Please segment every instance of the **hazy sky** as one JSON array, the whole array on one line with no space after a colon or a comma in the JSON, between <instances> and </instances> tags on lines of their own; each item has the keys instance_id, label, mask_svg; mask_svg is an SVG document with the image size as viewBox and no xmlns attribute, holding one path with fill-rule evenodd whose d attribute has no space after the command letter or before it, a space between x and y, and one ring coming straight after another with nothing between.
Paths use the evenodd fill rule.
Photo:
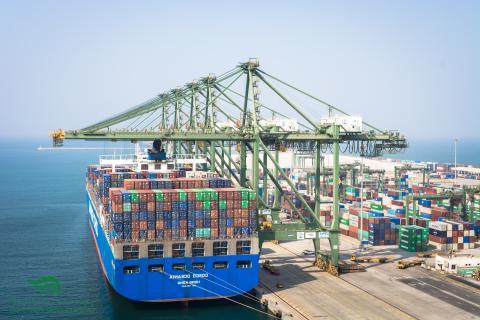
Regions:
<instances>
[{"instance_id":1,"label":"hazy sky","mask_svg":"<svg viewBox=\"0 0 480 320\"><path fill-rule=\"evenodd\" d=\"M288 81L349 112L363 115L364 119L382 128L398 129L410 138L465 137L480 138L480 1L331 1L203 1L0 1L0 136L44 136L52 129L60 127L70 129L81 128L146 100L159 93L213 72L218 74L251 57L259 57L263 69Z\"/></svg>"}]
</instances>

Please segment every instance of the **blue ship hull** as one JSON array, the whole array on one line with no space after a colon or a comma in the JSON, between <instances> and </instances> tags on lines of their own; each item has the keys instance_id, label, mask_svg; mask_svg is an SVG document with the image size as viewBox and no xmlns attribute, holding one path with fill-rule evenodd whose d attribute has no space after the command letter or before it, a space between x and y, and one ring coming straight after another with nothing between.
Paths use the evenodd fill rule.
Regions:
<instances>
[{"instance_id":1,"label":"blue ship hull","mask_svg":"<svg viewBox=\"0 0 480 320\"><path fill-rule=\"evenodd\" d=\"M90 231L94 240L101 265L105 276L112 287L118 294L131 300L157 302L194 300L199 299L209 299L240 295L253 289L258 283L259 269L259 254L241 255L192 257L178 258L165 258L151 259L143 258L132 260L115 259L106 235L101 225L94 203L87 191L87 211L89 218ZM140 273L124 274L124 266L140 266ZM148 272L148 265L162 264L165 272ZM213 262L228 261L228 269L213 269ZM236 262L246 260L251 260L251 268L236 268ZM187 270L173 270L171 264L185 263ZM201 262L205 264L205 269L192 269L191 265L196 262Z\"/></svg>"}]
</instances>

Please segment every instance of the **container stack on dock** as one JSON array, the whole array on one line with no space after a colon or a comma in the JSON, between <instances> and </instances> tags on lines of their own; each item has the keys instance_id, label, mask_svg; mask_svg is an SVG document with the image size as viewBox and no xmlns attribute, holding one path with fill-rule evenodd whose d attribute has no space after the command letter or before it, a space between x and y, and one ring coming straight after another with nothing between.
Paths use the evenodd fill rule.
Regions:
<instances>
[{"instance_id":1,"label":"container stack on dock","mask_svg":"<svg viewBox=\"0 0 480 320\"><path fill-rule=\"evenodd\" d=\"M474 248L474 244L477 240L473 226L468 223L460 223L449 221L444 222L431 222L429 226L429 243L440 250L451 250L449 249L457 250Z\"/></svg>"},{"instance_id":2,"label":"container stack on dock","mask_svg":"<svg viewBox=\"0 0 480 320\"><path fill-rule=\"evenodd\" d=\"M470 207L467 209L471 212L468 212L472 215L473 221L480 221L480 194L477 194L475 195Z\"/></svg>"},{"instance_id":3,"label":"container stack on dock","mask_svg":"<svg viewBox=\"0 0 480 320\"><path fill-rule=\"evenodd\" d=\"M410 252L422 252L428 250L428 241L429 239L428 230L429 229L413 225L407 226L401 226L399 230L399 246L400 248Z\"/></svg>"},{"instance_id":4,"label":"container stack on dock","mask_svg":"<svg viewBox=\"0 0 480 320\"><path fill-rule=\"evenodd\" d=\"M375 217L373 218L369 218L369 244L374 246L381 245L396 245L396 231L395 224L387 217Z\"/></svg>"},{"instance_id":5,"label":"container stack on dock","mask_svg":"<svg viewBox=\"0 0 480 320\"><path fill-rule=\"evenodd\" d=\"M349 186L345 188L345 199L349 201L358 201L359 199L360 193L360 189L355 187Z\"/></svg>"}]
</instances>

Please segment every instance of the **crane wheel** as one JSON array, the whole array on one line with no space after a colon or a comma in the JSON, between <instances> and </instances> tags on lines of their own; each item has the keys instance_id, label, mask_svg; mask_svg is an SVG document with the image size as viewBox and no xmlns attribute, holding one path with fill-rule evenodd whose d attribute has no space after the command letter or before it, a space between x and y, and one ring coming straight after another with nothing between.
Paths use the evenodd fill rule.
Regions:
<instances>
[{"instance_id":1,"label":"crane wheel","mask_svg":"<svg viewBox=\"0 0 480 320\"><path fill-rule=\"evenodd\" d=\"M339 275L338 268L333 265L329 263L327 271L328 271L328 273L334 276L338 277Z\"/></svg>"}]
</instances>

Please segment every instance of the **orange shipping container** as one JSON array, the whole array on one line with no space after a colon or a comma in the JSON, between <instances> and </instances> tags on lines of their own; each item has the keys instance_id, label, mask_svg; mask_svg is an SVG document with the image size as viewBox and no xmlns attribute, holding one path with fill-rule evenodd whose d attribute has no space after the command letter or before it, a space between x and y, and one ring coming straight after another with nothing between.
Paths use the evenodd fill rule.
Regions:
<instances>
[{"instance_id":1,"label":"orange shipping container","mask_svg":"<svg viewBox=\"0 0 480 320\"><path fill-rule=\"evenodd\" d=\"M153 241L155 240L155 235L156 237L155 230L148 230L147 235L148 240Z\"/></svg>"},{"instance_id":2,"label":"orange shipping container","mask_svg":"<svg viewBox=\"0 0 480 320\"><path fill-rule=\"evenodd\" d=\"M162 220L156 220L156 229L158 230L162 230L164 227L164 221Z\"/></svg>"}]
</instances>

